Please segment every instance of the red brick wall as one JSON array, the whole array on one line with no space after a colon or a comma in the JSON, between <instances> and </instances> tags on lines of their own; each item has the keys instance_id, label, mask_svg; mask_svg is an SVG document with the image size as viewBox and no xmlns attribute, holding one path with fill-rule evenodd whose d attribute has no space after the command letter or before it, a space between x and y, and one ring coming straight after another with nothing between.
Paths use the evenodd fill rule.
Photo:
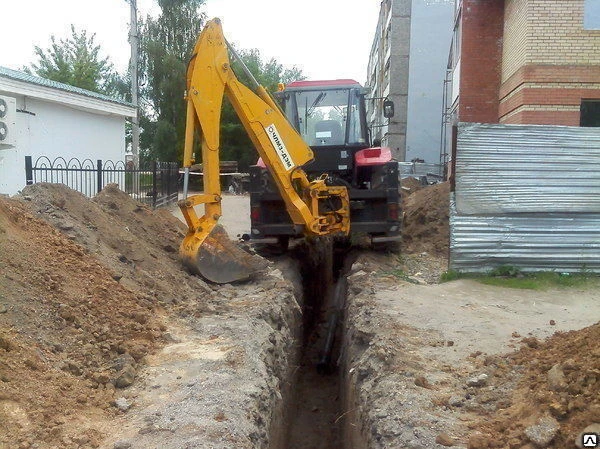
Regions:
<instances>
[{"instance_id":1,"label":"red brick wall","mask_svg":"<svg viewBox=\"0 0 600 449\"><path fill-rule=\"evenodd\" d=\"M474 122L497 123L499 118L499 93L501 77L502 42L504 22L504 0L463 0L461 23L462 28L459 120L465 122Z\"/></svg>"},{"instance_id":2,"label":"red brick wall","mask_svg":"<svg viewBox=\"0 0 600 449\"><path fill-rule=\"evenodd\" d=\"M506 124L524 124L547 125L580 126L580 112L576 111L567 111L557 110L553 111L549 110L528 110L517 112L501 123Z\"/></svg>"},{"instance_id":3,"label":"red brick wall","mask_svg":"<svg viewBox=\"0 0 600 449\"><path fill-rule=\"evenodd\" d=\"M582 99L600 99L600 67L596 66L561 65L529 65L522 67L501 86L500 93L501 101L499 111L501 123L518 124L541 124L579 126L579 110Z\"/></svg>"}]
</instances>

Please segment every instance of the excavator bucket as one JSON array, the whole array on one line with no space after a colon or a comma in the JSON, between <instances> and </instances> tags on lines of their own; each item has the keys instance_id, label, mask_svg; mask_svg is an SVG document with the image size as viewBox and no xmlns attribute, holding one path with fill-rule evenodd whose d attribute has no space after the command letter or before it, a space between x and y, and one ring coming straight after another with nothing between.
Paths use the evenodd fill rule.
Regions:
<instances>
[{"instance_id":1,"label":"excavator bucket","mask_svg":"<svg viewBox=\"0 0 600 449\"><path fill-rule=\"evenodd\" d=\"M200 276L213 283L222 284L249 280L265 270L268 264L266 260L245 251L234 242L230 240L224 229L217 225L201 244L197 245L197 238L193 233L185 238L180 249L180 254L183 262L189 271Z\"/></svg>"}]
</instances>

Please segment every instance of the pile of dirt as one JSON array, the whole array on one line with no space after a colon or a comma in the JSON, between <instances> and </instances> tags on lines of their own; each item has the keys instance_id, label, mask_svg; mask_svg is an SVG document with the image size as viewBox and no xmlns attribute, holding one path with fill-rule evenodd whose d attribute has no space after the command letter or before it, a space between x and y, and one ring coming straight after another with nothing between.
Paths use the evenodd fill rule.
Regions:
<instances>
[{"instance_id":1,"label":"pile of dirt","mask_svg":"<svg viewBox=\"0 0 600 449\"><path fill-rule=\"evenodd\" d=\"M502 390L502 385L512 383L516 375L520 379L510 398L497 398L494 412L471 427L480 430L469 438L469 448L474 449L493 447L525 448L542 447L571 449L577 444L581 448L580 433L590 425L596 425L589 431L597 433L600 427L600 351L598 345L600 338L600 322L582 330L556 334L543 343L531 337L523 339L524 347L506 359L496 358L491 361L497 366L494 373L496 390Z\"/></svg>"},{"instance_id":2,"label":"pile of dirt","mask_svg":"<svg viewBox=\"0 0 600 449\"><path fill-rule=\"evenodd\" d=\"M447 256L449 248L449 183L445 182L425 187L404 198L403 203L403 237L402 251L409 254L426 252L433 255Z\"/></svg>"},{"instance_id":3,"label":"pile of dirt","mask_svg":"<svg viewBox=\"0 0 600 449\"><path fill-rule=\"evenodd\" d=\"M155 303L177 311L184 316L195 315L206 309L214 309L210 302L200 302L196 299L209 297L213 290L199 278L190 276L182 269L178 259L178 248L185 234L185 226L166 210L155 210L132 199L114 184L106 187L91 201L83 195L61 184L41 183L26 187L23 191L23 197L31 203L31 207L46 221L70 238L84 247L105 266L110 267L119 279L120 284L133 291L150 296Z\"/></svg>"},{"instance_id":4,"label":"pile of dirt","mask_svg":"<svg viewBox=\"0 0 600 449\"><path fill-rule=\"evenodd\" d=\"M417 179L413 177L408 177L401 180L402 193L403 199L405 199L412 194L426 187L426 185L424 185Z\"/></svg>"},{"instance_id":5,"label":"pile of dirt","mask_svg":"<svg viewBox=\"0 0 600 449\"><path fill-rule=\"evenodd\" d=\"M3 429L0 433L0 447L27 447L35 443L40 447L98 447L101 435L80 412L86 410L86 416L109 416L117 411L113 406L116 388L128 386L135 378L138 362L161 342L163 327L154 316L155 307L150 297L131 291L119 283L117 273L100 263L83 247L73 242L31 213L28 203L0 197L0 269L3 279L0 286L0 420Z\"/></svg>"},{"instance_id":6,"label":"pile of dirt","mask_svg":"<svg viewBox=\"0 0 600 449\"><path fill-rule=\"evenodd\" d=\"M130 385L145 362L145 356L163 345L164 333L171 317L196 317L210 311L218 313L227 306L218 297L219 288L186 273L178 261L177 249L184 234L184 225L167 211L156 211L133 200L114 185L106 187L93 201L63 185L41 183L26 187L20 197L0 199L0 269L4 278L0 288L0 403L0 421L4 430L0 434L0 445L28 447L35 442L45 447L97 447L103 436L99 423L119 412L115 402L123 393L121 389Z\"/></svg>"}]
</instances>

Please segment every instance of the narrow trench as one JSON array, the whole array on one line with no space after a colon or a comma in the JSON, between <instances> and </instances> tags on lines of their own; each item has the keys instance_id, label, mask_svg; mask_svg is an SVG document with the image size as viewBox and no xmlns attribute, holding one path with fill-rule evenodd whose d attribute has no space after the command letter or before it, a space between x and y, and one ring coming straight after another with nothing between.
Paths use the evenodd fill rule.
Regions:
<instances>
[{"instance_id":1,"label":"narrow trench","mask_svg":"<svg viewBox=\"0 0 600 449\"><path fill-rule=\"evenodd\" d=\"M302 346L300 350L298 368L292 377L295 382L289 407L289 426L287 430L288 438L286 449L344 449L342 434L343 417L339 370L340 359L340 336L343 325L343 309L346 295L345 274L349 259L347 247L335 246L329 239L312 244L308 243L294 252L300 263L304 294ZM333 326L336 330L335 334L329 331ZM330 354L326 349L329 345L331 349ZM337 326L333 325L337 317Z\"/></svg>"}]
</instances>

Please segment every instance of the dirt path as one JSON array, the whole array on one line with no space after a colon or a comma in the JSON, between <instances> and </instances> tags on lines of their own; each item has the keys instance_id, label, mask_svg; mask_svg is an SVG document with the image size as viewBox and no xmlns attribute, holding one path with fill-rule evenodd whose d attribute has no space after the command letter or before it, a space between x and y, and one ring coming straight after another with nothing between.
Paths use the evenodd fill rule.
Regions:
<instances>
[{"instance_id":1,"label":"dirt path","mask_svg":"<svg viewBox=\"0 0 600 449\"><path fill-rule=\"evenodd\" d=\"M405 283L381 289L375 293L378 304L390 318L400 323L411 324L430 333L432 339L437 339L440 344L423 348L423 354L427 356L436 354L451 362L457 362L476 351L492 354L512 351L521 338L533 336L542 340L556 332L582 328L591 325L600 319L600 292L594 289L577 289L542 291L510 289L485 285L473 280L460 280L436 285L417 285ZM455 342L451 347L446 347L449 341Z\"/></svg>"},{"instance_id":2,"label":"dirt path","mask_svg":"<svg viewBox=\"0 0 600 449\"><path fill-rule=\"evenodd\" d=\"M230 237L235 240L243 234L250 232L250 198L248 194L240 195L225 194L225 192L222 197L222 204L223 216L219 219L219 223L226 229ZM179 208L176 204L168 208L173 215L183 221L183 217ZM199 213L202 207L198 207Z\"/></svg>"},{"instance_id":3,"label":"dirt path","mask_svg":"<svg viewBox=\"0 0 600 449\"><path fill-rule=\"evenodd\" d=\"M508 359L507 353L514 353L520 347L541 345L538 341L555 333L592 325L600 319L600 293L597 288L553 290L544 292L510 289L484 285L471 280L462 280L436 285L416 285L398 280L379 271L385 261L370 256L359 258L353 274L349 277L351 294L349 300L347 345L349 352L346 373L347 390L356 389L344 406L346 411L359 410L351 415L346 425L350 433L361 433L359 440L374 448L406 447L411 448L440 448L440 440L446 445L467 446L472 449L486 448L491 439L478 443L468 442L474 430L483 426L487 416L507 405L524 369ZM538 367L544 383L549 367ZM534 403L533 396L521 397L522 404ZM514 440L524 444L529 440L519 437ZM537 415L532 413L532 419L534 424ZM355 449L361 445L350 445Z\"/></svg>"}]
</instances>

